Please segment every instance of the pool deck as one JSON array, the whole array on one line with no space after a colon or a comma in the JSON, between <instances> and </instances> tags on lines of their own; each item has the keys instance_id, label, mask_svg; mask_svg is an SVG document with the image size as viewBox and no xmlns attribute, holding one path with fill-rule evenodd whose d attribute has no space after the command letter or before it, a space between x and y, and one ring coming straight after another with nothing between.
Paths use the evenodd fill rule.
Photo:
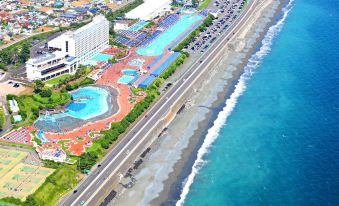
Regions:
<instances>
[{"instance_id":1,"label":"pool deck","mask_svg":"<svg viewBox=\"0 0 339 206\"><path fill-rule=\"evenodd\" d=\"M139 55L136 51L138 48L133 47L127 50L128 54L117 63L111 66L103 72L103 74L99 77L94 85L95 86L103 87L109 90L114 100L112 100L113 107L115 108L114 112L104 114L86 121L79 121L80 126L75 128L67 128L64 132L56 133L43 132L49 141L45 144L38 146L38 150L60 149L66 152L66 153L79 156L87 150L85 149L91 147L94 139L100 137L99 131L110 129L111 123L120 121L131 111L135 104L143 99L147 94L143 92L140 92L139 96L132 93L129 85L117 83L119 79L123 76L122 70L130 69L137 70L141 68L142 70L146 71L146 74L142 74L134 84L137 85L150 75L152 71L156 69L169 58L172 53L168 48L172 48L185 37L185 35L197 27L197 24L192 25L179 35L169 44L164 49L162 55L158 56L145 56ZM100 52L103 54L115 55L122 51L120 48L113 47ZM142 66L131 65L128 63L134 59L141 59L145 61ZM28 127L29 131L38 130L33 125ZM157 62L153 64L151 68L146 68L156 59L158 58ZM91 137L90 133L94 133L99 133ZM100 66L99 61L96 65ZM130 101L131 97L134 101Z\"/></svg>"},{"instance_id":2,"label":"pool deck","mask_svg":"<svg viewBox=\"0 0 339 206\"><path fill-rule=\"evenodd\" d=\"M90 136L90 132L99 132L110 128L111 123L120 121L131 111L135 104L143 99L146 94L139 96L134 95L127 84L121 84L117 83L119 78L123 75L122 70L129 69L137 70L140 67L129 65L129 61L136 59L141 59L145 60L142 69L147 70L147 74L141 76L138 81L140 81L147 77L150 73L166 60L171 51L165 50L162 58L150 69L145 69L156 57L151 57L138 55L135 51L135 49L131 49L130 55L126 58L115 64L105 71L95 84L96 86L113 88L116 92L115 96L118 109L114 114L107 116L103 115L99 117L91 119L91 121L84 121L85 124L80 127L60 133L52 133L46 132L44 133L49 141L41 146L41 149L45 149L56 148L66 150L67 153L79 156L86 151L86 148L92 147L92 143L95 138ZM30 131L37 130L34 126L29 126ZM136 100L133 103L128 100L132 97ZM65 140L66 142L62 144Z\"/></svg>"},{"instance_id":3,"label":"pool deck","mask_svg":"<svg viewBox=\"0 0 339 206\"><path fill-rule=\"evenodd\" d=\"M45 132L45 135L49 140L49 142L41 146L45 149L53 148L57 148L62 149L61 145L59 141L69 140L68 142L64 143L64 147L66 147L68 153L75 155L81 155L86 149L86 148L91 146L94 139L88 134L91 132L99 132L102 130L109 129L112 122L116 122L120 121L129 113L136 103L140 101L144 98L145 94L142 96L137 96L132 94L130 90L128 85L122 84L117 83L118 79L123 75L121 70L127 69L138 69L138 67L129 65L128 64L129 61L135 58L142 58L139 56L135 56L133 52L128 58L127 58L118 63L113 65L103 73L102 77L98 79L95 85L97 86L114 88L118 93L115 95L118 108L120 108L114 114L107 117L101 119L97 118L93 120L78 128L68 131L60 133L49 133ZM145 61L145 65L150 62L151 62L153 58L146 58L142 57ZM131 97L135 98L135 102L130 102L129 99ZM30 128L31 131L36 130L32 125Z\"/></svg>"}]
</instances>

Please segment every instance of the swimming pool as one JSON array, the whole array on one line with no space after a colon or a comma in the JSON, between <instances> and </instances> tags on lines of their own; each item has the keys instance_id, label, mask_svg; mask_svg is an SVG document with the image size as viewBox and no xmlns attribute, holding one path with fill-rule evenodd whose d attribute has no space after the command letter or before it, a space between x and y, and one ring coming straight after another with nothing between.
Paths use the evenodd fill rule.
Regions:
<instances>
[{"instance_id":1,"label":"swimming pool","mask_svg":"<svg viewBox=\"0 0 339 206\"><path fill-rule=\"evenodd\" d=\"M48 113L39 117L39 119L35 121L34 126L40 130L44 131L55 132L60 132L65 129L78 127L85 123L83 121L89 120L110 111L108 99L110 94L109 95L109 91L103 88L92 86L88 86L79 89L71 94L73 100L66 108L67 111L53 114ZM40 132L39 137L41 140L45 140Z\"/></svg>"},{"instance_id":2,"label":"swimming pool","mask_svg":"<svg viewBox=\"0 0 339 206\"><path fill-rule=\"evenodd\" d=\"M49 141L44 134L45 133L41 130L37 132L37 136L39 140L40 139L42 143L43 144L47 143Z\"/></svg>"},{"instance_id":3,"label":"swimming pool","mask_svg":"<svg viewBox=\"0 0 339 206\"><path fill-rule=\"evenodd\" d=\"M186 14L188 14L195 13L197 10L189 8L184 8L186 7L182 8L180 12Z\"/></svg>"},{"instance_id":4,"label":"swimming pool","mask_svg":"<svg viewBox=\"0 0 339 206\"><path fill-rule=\"evenodd\" d=\"M132 66L139 66L139 67L143 65L145 61L144 59L134 59L128 62L128 64Z\"/></svg>"},{"instance_id":5,"label":"swimming pool","mask_svg":"<svg viewBox=\"0 0 339 206\"><path fill-rule=\"evenodd\" d=\"M99 61L107 61L113 57L112 55L104 54L100 54L102 53L98 54L92 58L94 59L92 60Z\"/></svg>"},{"instance_id":6,"label":"swimming pool","mask_svg":"<svg viewBox=\"0 0 339 206\"><path fill-rule=\"evenodd\" d=\"M94 60L88 60L83 63L82 64L86 66L96 66L97 64L98 63Z\"/></svg>"},{"instance_id":7,"label":"swimming pool","mask_svg":"<svg viewBox=\"0 0 339 206\"><path fill-rule=\"evenodd\" d=\"M121 71L123 72L122 73L126 75L130 75L135 76L138 74L137 70L130 69L126 69Z\"/></svg>"},{"instance_id":8,"label":"swimming pool","mask_svg":"<svg viewBox=\"0 0 339 206\"><path fill-rule=\"evenodd\" d=\"M148 56L157 56L161 55L166 47L173 41L182 33L186 30L190 28L193 24L200 20L202 20L203 17L197 14L184 14L186 15L181 15L179 20L171 27L158 36L158 37L149 44L146 47L137 49L136 51L139 55Z\"/></svg>"},{"instance_id":9,"label":"swimming pool","mask_svg":"<svg viewBox=\"0 0 339 206\"><path fill-rule=\"evenodd\" d=\"M108 95L108 91L104 89L98 87L94 87L90 86L91 87L84 87L79 89L75 92L71 94L73 98L75 101L68 105L66 114L67 114L76 118L85 119L89 119L100 115L104 113L108 110L107 99Z\"/></svg>"},{"instance_id":10,"label":"swimming pool","mask_svg":"<svg viewBox=\"0 0 339 206\"><path fill-rule=\"evenodd\" d=\"M118 81L118 83L123 84L129 84L133 79L134 81L135 76L123 75Z\"/></svg>"},{"instance_id":11,"label":"swimming pool","mask_svg":"<svg viewBox=\"0 0 339 206\"><path fill-rule=\"evenodd\" d=\"M128 28L128 30L133 31L137 31L139 30L148 24L148 23L149 22L145 21L142 20L138 22L132 25L132 26Z\"/></svg>"},{"instance_id":12,"label":"swimming pool","mask_svg":"<svg viewBox=\"0 0 339 206\"><path fill-rule=\"evenodd\" d=\"M77 118L85 120L101 115L108 111L108 107L107 98L109 94L108 91L102 88L98 87L88 86L89 87L84 87L79 89L75 92L71 94L74 100L73 102L66 107L67 111L64 113L71 116Z\"/></svg>"}]
</instances>

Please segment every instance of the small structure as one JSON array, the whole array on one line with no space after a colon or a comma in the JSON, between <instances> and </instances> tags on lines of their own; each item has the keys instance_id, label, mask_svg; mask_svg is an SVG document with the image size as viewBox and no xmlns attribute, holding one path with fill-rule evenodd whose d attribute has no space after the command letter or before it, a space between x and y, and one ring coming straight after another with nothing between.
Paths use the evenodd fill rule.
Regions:
<instances>
[{"instance_id":1,"label":"small structure","mask_svg":"<svg viewBox=\"0 0 339 206\"><path fill-rule=\"evenodd\" d=\"M43 149L43 148L39 146L35 148L40 158L44 160L51 160L57 162L65 162L67 158L67 157L66 153L61 149L57 148L49 149Z\"/></svg>"},{"instance_id":2,"label":"small structure","mask_svg":"<svg viewBox=\"0 0 339 206\"><path fill-rule=\"evenodd\" d=\"M171 5L170 7L171 1L172 0L155 0L157 1L151 0L145 0L143 4L142 4L136 8L127 13L126 13L125 17L128 19L135 19L146 20L150 20L158 16L163 14L167 11L170 11Z\"/></svg>"},{"instance_id":3,"label":"small structure","mask_svg":"<svg viewBox=\"0 0 339 206\"><path fill-rule=\"evenodd\" d=\"M22 116L20 115L15 115L13 116L14 122L21 122L22 120Z\"/></svg>"},{"instance_id":4,"label":"small structure","mask_svg":"<svg viewBox=\"0 0 339 206\"><path fill-rule=\"evenodd\" d=\"M118 20L120 21L115 21L114 24L114 30L127 30L129 27L129 22L124 20Z\"/></svg>"},{"instance_id":5,"label":"small structure","mask_svg":"<svg viewBox=\"0 0 339 206\"><path fill-rule=\"evenodd\" d=\"M13 100L9 100L9 104L11 111L15 113L19 112L19 109L17 101L14 99Z\"/></svg>"}]
</instances>

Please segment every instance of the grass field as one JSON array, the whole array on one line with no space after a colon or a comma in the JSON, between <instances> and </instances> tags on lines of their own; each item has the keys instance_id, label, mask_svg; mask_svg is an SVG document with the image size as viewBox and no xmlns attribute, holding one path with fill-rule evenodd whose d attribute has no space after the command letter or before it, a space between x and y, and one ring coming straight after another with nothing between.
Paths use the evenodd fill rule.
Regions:
<instances>
[{"instance_id":1,"label":"grass field","mask_svg":"<svg viewBox=\"0 0 339 206\"><path fill-rule=\"evenodd\" d=\"M99 142L95 141L91 143L93 144L92 145L91 147L87 147L85 148L86 152L93 152L97 153L99 158L103 157L106 153L106 151L102 149L102 148Z\"/></svg>"},{"instance_id":2,"label":"grass field","mask_svg":"<svg viewBox=\"0 0 339 206\"><path fill-rule=\"evenodd\" d=\"M28 149L34 149L32 145L23 144L12 142L8 142L0 141L0 145L10 146L12 147L16 147Z\"/></svg>"},{"instance_id":3,"label":"grass field","mask_svg":"<svg viewBox=\"0 0 339 206\"><path fill-rule=\"evenodd\" d=\"M63 165L62 167L57 169L52 175L47 178L48 181L45 181L41 187L32 195L35 200L40 204L38 205L50 206L54 206L60 198L63 195L76 186L78 182L76 166L74 165Z\"/></svg>"},{"instance_id":4,"label":"grass field","mask_svg":"<svg viewBox=\"0 0 339 206\"><path fill-rule=\"evenodd\" d=\"M2 129L5 125L6 119L4 111L4 110L0 105L0 129Z\"/></svg>"},{"instance_id":5,"label":"grass field","mask_svg":"<svg viewBox=\"0 0 339 206\"><path fill-rule=\"evenodd\" d=\"M51 97L42 97L38 94L28 95L19 96L14 98L17 100L20 110L20 111L23 115L21 116L25 117L23 122L18 123L17 122L16 127L20 127L24 126L31 125L38 116L39 108L42 107L44 108L49 107L53 107L66 104L66 103L70 101L71 97L71 95L67 93L55 92L54 92Z\"/></svg>"},{"instance_id":6,"label":"grass field","mask_svg":"<svg viewBox=\"0 0 339 206\"><path fill-rule=\"evenodd\" d=\"M61 81L66 79L67 78L71 76L70 74L66 74L62 75L53 79L51 79L45 82L45 84L50 85L52 86L57 84Z\"/></svg>"},{"instance_id":7,"label":"grass field","mask_svg":"<svg viewBox=\"0 0 339 206\"><path fill-rule=\"evenodd\" d=\"M200 10L207 8L207 7L211 1L212 0L205 0L201 3L200 4L198 8Z\"/></svg>"}]
</instances>

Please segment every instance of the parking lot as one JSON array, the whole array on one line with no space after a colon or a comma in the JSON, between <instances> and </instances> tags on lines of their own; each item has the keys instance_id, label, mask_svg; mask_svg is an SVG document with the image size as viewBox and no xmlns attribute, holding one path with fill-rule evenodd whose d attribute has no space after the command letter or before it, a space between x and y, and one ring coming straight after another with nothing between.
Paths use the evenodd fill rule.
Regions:
<instances>
[{"instance_id":1,"label":"parking lot","mask_svg":"<svg viewBox=\"0 0 339 206\"><path fill-rule=\"evenodd\" d=\"M209 47L218 37L222 33L230 26L240 13L245 3L245 0L215 0L208 8L212 13L217 15L217 17L210 26L206 27L206 29L193 39L191 43L185 47L186 51L191 53L195 53L199 52L202 53L206 51Z\"/></svg>"}]
</instances>

